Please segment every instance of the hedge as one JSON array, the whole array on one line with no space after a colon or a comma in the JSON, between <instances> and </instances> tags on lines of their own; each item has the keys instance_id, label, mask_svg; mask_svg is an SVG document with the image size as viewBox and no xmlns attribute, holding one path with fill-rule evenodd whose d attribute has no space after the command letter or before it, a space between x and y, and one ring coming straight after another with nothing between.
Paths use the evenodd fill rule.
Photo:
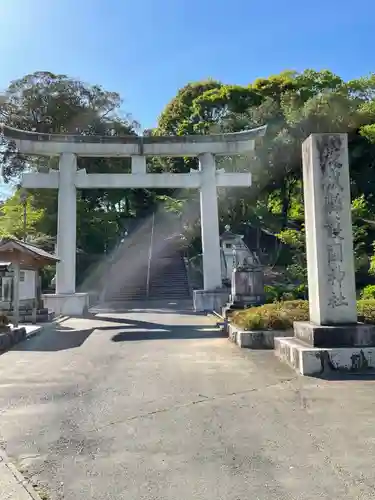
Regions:
<instances>
[{"instance_id":1,"label":"hedge","mask_svg":"<svg viewBox=\"0 0 375 500\"><path fill-rule=\"evenodd\" d=\"M309 321L309 306L308 301L300 300L277 302L234 312L230 318L231 323L245 330L283 330L292 329L294 321ZM375 299L357 300L358 321L370 324L375 324Z\"/></svg>"}]
</instances>

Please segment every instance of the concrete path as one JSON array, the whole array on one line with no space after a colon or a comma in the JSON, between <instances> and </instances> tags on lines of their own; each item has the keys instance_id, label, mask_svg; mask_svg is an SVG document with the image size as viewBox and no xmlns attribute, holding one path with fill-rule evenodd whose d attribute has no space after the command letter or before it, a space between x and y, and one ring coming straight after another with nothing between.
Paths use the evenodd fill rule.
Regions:
<instances>
[{"instance_id":1,"label":"concrete path","mask_svg":"<svg viewBox=\"0 0 375 500\"><path fill-rule=\"evenodd\" d=\"M41 500L39 496L29 483L19 472L9 460L7 456L2 452L0 450L0 500Z\"/></svg>"},{"instance_id":2,"label":"concrete path","mask_svg":"<svg viewBox=\"0 0 375 500\"><path fill-rule=\"evenodd\" d=\"M322 381L298 377L275 359L272 352L252 352L239 349L220 336L211 319L189 313L156 309L123 313L107 312L90 319L68 319L51 331L24 342L0 357L0 436L3 446L22 472L44 491L48 500L167 500L231 500L260 499L264 500L375 499L375 389L373 380Z\"/></svg>"}]
</instances>

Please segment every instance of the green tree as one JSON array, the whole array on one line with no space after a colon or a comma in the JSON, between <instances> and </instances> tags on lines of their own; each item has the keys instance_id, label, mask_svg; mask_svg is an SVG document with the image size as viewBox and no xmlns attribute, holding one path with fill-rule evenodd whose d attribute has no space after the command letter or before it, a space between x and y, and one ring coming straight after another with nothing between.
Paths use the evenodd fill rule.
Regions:
<instances>
[{"instance_id":1,"label":"green tree","mask_svg":"<svg viewBox=\"0 0 375 500\"><path fill-rule=\"evenodd\" d=\"M42 236L38 229L38 227L45 214L44 210L39 208L34 208L32 197L30 194L23 203L20 198L20 193L18 190L16 193L0 206L0 237L14 237L22 240L26 233L30 240L32 240Z\"/></svg>"},{"instance_id":2,"label":"green tree","mask_svg":"<svg viewBox=\"0 0 375 500\"><path fill-rule=\"evenodd\" d=\"M109 92L97 85L89 85L62 75L57 75L47 72L35 72L11 83L6 93L7 100L1 106L2 121L7 125L25 130L47 133L73 133L79 135L108 135L115 136L135 134L137 124L121 112L121 97L115 92ZM102 189L81 191L77 197L77 244L83 254L93 254L102 255L104 251L109 251L118 241L124 229L124 221L141 213L147 209L154 203L155 193L149 190ZM12 143L6 143L1 158L3 177L8 182L19 182L20 176L25 169L38 170L58 168L57 158L29 157L19 154ZM53 190L33 190L31 202L34 210L42 210L43 215L38 223L40 232L55 238L57 223L57 192ZM103 172L130 172L130 159L104 158L78 158L78 168L85 169L88 173Z\"/></svg>"},{"instance_id":3,"label":"green tree","mask_svg":"<svg viewBox=\"0 0 375 500\"><path fill-rule=\"evenodd\" d=\"M375 120L375 79L373 75L348 82L328 70L318 71L308 69L300 73L288 71L257 80L245 87L226 85L219 82L198 82L188 85L180 91L163 112L155 133L166 131L182 134L191 133L212 133L244 130L267 123L268 127L266 138L258 146L255 154L252 158L222 159L222 166L227 170L234 170L242 163L241 169L251 169L253 176L253 187L240 190L219 190L220 202L220 218L223 225L229 222L234 230L243 229L247 225L275 235L297 255L301 249L294 243L303 241L303 205L301 157L301 144L310 133L329 132L347 132L349 137L349 148L352 182L353 212L356 260L358 269L365 265L366 253L372 252L371 245L374 235L373 227L357 215L361 197L365 197L369 219L374 211L373 197L375 192L374 146L375 136L373 132ZM170 159L162 168L179 171L186 171L194 165L191 161ZM185 89L189 98L181 105ZM298 263L300 269L304 267L304 255Z\"/></svg>"}]
</instances>

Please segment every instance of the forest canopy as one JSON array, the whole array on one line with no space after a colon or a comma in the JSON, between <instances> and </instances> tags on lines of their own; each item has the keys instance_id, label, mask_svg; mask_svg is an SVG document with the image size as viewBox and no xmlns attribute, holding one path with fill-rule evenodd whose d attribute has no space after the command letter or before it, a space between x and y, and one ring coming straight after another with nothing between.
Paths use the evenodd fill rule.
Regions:
<instances>
[{"instance_id":1,"label":"forest canopy","mask_svg":"<svg viewBox=\"0 0 375 500\"><path fill-rule=\"evenodd\" d=\"M228 170L251 170L254 184L249 188L219 190L220 226L230 225L233 231L257 236L255 245L262 256L264 265L284 264L291 279L303 284L306 280L304 248L304 216L302 187L301 144L313 132L339 132L348 134L350 162L353 226L357 275L364 284L371 281L371 274L375 267L374 251L375 231L374 217L375 205L375 74L348 81L327 70L319 71L308 69L300 73L289 71L256 80L244 86L209 79L186 84L165 107L158 119L156 128L145 133L156 135L203 134L245 130L264 124L268 125L266 138L258 144L254 155L250 158L223 158L220 166ZM138 133L138 124L121 111L122 100L118 93L105 90L99 85L89 85L64 75L57 75L47 72L35 72L11 83L1 104L2 121L10 126L26 130L51 133L72 132L77 134L120 135ZM192 198L183 192L158 192L146 189L79 191L77 199L77 245L84 257L80 274L91 263L113 250L132 222L150 213L159 202L168 209L183 213L186 203L192 204ZM27 192L26 211L26 237L49 249L53 247L56 235L57 193L49 190L31 190ZM56 160L21 156L9 145L4 143L0 156L3 178L7 183L18 183L22 172L28 169L40 170L57 167ZM25 230L22 220L24 211L20 201L20 193L18 189L3 203L0 224L0 234L23 237ZM91 172L131 172L129 159L103 158L79 158L79 167ZM189 172L191 168L198 168L195 158L149 158L149 169L156 171ZM184 228L188 243L199 253L199 220L189 217Z\"/></svg>"}]
</instances>

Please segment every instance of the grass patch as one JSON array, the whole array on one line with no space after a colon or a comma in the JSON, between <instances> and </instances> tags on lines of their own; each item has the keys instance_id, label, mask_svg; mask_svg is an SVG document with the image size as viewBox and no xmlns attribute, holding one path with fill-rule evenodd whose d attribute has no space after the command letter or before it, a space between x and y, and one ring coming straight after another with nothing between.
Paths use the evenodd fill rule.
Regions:
<instances>
[{"instance_id":1,"label":"grass patch","mask_svg":"<svg viewBox=\"0 0 375 500\"><path fill-rule=\"evenodd\" d=\"M245 330L285 330L292 329L294 321L309 321L309 308L308 301L300 300L294 300L292 301L283 301L251 308L244 310L234 312L231 316L231 323ZM375 299L357 300L358 321L370 324L375 324Z\"/></svg>"}]
</instances>

